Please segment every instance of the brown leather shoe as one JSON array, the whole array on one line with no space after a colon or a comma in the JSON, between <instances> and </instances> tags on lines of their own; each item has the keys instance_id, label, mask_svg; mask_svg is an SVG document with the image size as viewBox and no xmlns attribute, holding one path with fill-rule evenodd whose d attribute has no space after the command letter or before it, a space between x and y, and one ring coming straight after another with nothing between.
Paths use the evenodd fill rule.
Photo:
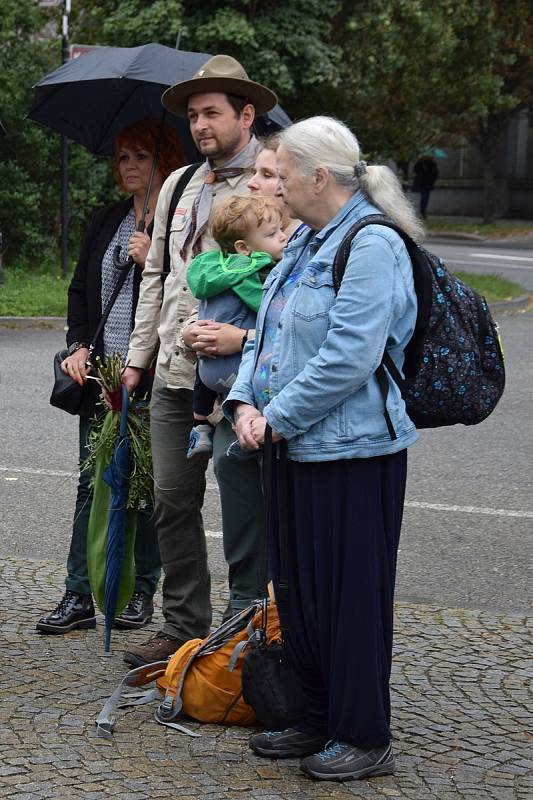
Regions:
<instances>
[{"instance_id":1,"label":"brown leather shoe","mask_svg":"<svg viewBox=\"0 0 533 800\"><path fill-rule=\"evenodd\" d=\"M162 632L164 631L159 631L152 637L143 644L126 644L123 661L135 667L142 666L157 661L162 661L168 658L176 652L186 641Z\"/></svg>"}]
</instances>

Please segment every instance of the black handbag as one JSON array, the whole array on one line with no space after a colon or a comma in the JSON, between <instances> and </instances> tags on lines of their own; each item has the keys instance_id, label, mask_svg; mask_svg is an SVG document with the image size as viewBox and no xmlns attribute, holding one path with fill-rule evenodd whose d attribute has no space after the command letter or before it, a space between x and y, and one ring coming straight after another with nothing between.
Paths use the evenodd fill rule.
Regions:
<instances>
[{"instance_id":1,"label":"black handbag","mask_svg":"<svg viewBox=\"0 0 533 800\"><path fill-rule=\"evenodd\" d=\"M61 363L69 356L68 349L63 349L55 354L53 363L54 375L54 383L50 399L50 404L73 415L79 414L84 404L89 387L87 383L80 385L61 370ZM102 331L122 286L134 263L121 270L115 287L101 318L89 347L89 353L86 364L90 367L91 356L95 348L95 344Z\"/></svg>"},{"instance_id":2,"label":"black handbag","mask_svg":"<svg viewBox=\"0 0 533 800\"><path fill-rule=\"evenodd\" d=\"M242 668L243 699L252 707L259 723L269 731L278 731L291 727L305 716L306 708L305 697L293 671L285 647L285 643L289 634L288 605L288 519L286 461L286 444L283 440L278 446L279 456L279 485L278 498L280 567L276 601L282 635L282 643L266 644L266 620L269 606L265 599L262 625L249 642L249 649L243 659ZM272 429L267 425L265 433L262 468L265 505L265 561L267 557L272 478Z\"/></svg>"},{"instance_id":3,"label":"black handbag","mask_svg":"<svg viewBox=\"0 0 533 800\"><path fill-rule=\"evenodd\" d=\"M84 402L87 384L81 386L68 375L63 372L60 365L68 356L68 348L55 353L53 364L54 374L54 383L50 399L50 404L73 415L79 414Z\"/></svg>"}]
</instances>

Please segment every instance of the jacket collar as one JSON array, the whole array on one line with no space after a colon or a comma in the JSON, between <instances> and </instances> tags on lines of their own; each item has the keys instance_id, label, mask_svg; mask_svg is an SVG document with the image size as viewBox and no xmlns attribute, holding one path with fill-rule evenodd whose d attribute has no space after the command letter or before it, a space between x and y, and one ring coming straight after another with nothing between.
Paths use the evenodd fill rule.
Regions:
<instances>
[{"instance_id":1,"label":"jacket collar","mask_svg":"<svg viewBox=\"0 0 533 800\"><path fill-rule=\"evenodd\" d=\"M372 211L373 208L360 188L352 196L339 210L335 216L316 234L316 239L320 247L334 230L341 225L349 214L356 213L352 216L358 219Z\"/></svg>"}]
</instances>

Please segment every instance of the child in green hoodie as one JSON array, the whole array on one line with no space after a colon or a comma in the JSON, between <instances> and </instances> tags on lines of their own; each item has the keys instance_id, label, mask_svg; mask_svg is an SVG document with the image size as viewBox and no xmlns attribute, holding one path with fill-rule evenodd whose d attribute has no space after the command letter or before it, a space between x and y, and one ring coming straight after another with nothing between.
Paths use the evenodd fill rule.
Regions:
<instances>
[{"instance_id":1,"label":"child in green hoodie","mask_svg":"<svg viewBox=\"0 0 533 800\"><path fill-rule=\"evenodd\" d=\"M287 239L281 228L281 214L278 204L272 197L253 196L233 197L216 207L211 216L211 232L220 249L203 252L193 259L188 269L187 278L192 294L200 301L198 318L233 324L243 329L243 348L248 336L248 331L255 328L255 319L261 300L263 283L273 265L282 258ZM217 396L225 397L235 379L241 359L241 352L225 357L198 359L196 380L193 393L193 412L198 424L192 427L187 458L200 454L209 457L212 452L213 427L207 419L212 410Z\"/></svg>"}]
</instances>

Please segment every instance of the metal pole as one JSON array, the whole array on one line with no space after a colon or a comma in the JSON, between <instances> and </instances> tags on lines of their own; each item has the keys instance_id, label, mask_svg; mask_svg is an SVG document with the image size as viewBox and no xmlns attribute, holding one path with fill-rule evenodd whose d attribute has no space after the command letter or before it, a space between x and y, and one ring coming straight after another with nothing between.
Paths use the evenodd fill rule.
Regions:
<instances>
[{"instance_id":1,"label":"metal pole","mask_svg":"<svg viewBox=\"0 0 533 800\"><path fill-rule=\"evenodd\" d=\"M5 280L3 266L3 235L1 231L0 232L0 286L5 284Z\"/></svg>"},{"instance_id":2,"label":"metal pole","mask_svg":"<svg viewBox=\"0 0 533 800\"><path fill-rule=\"evenodd\" d=\"M61 269L62 277L66 278L68 271L68 243L69 209L68 170L68 139L63 135L61 137ZM68 42L69 24L69 16L71 8L71 0L64 0L63 6L62 25L62 63L66 63L69 59L69 46Z\"/></svg>"}]
</instances>

